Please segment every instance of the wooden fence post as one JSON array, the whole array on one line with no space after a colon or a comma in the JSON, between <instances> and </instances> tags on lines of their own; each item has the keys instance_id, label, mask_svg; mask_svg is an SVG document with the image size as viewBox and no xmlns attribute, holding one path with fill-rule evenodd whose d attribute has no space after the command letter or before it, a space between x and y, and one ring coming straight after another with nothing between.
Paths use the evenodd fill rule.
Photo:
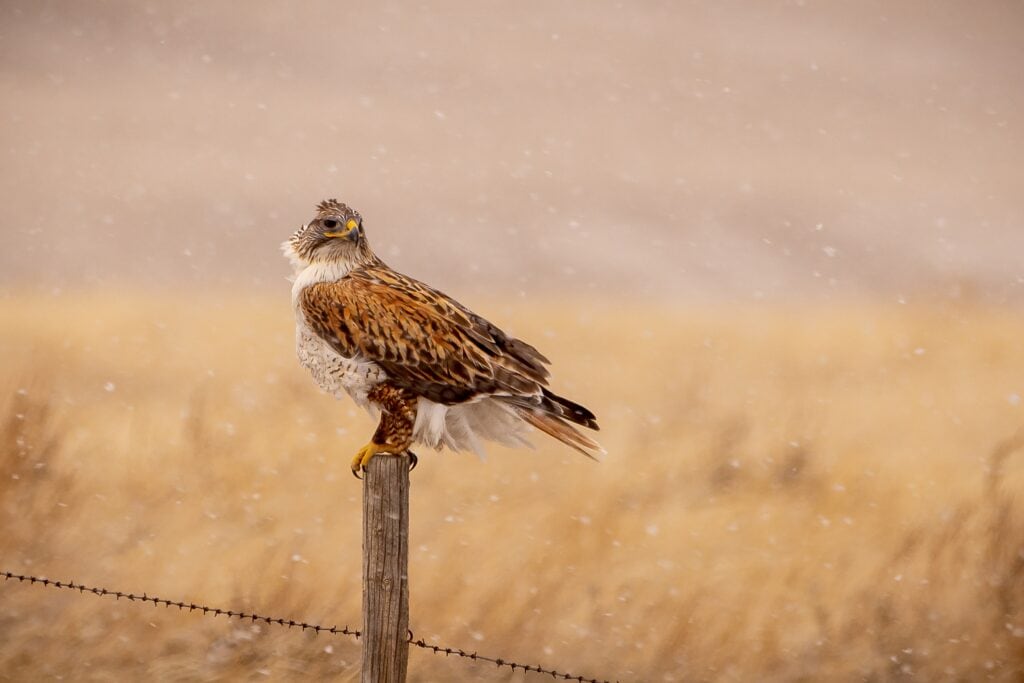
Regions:
<instances>
[{"instance_id":1,"label":"wooden fence post","mask_svg":"<svg viewBox=\"0 0 1024 683\"><path fill-rule=\"evenodd\" d=\"M363 568L362 631L363 645L361 683L404 683L406 679L409 646L408 639L409 608L408 570L409 497L409 477L410 457L405 454L401 456L381 455L371 459L364 474L363 499Z\"/></svg>"}]
</instances>

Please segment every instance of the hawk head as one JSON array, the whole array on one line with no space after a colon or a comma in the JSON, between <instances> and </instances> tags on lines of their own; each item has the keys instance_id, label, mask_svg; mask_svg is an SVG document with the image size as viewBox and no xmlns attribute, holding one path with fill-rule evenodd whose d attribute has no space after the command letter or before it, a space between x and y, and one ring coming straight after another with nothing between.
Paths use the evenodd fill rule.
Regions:
<instances>
[{"instance_id":1,"label":"hawk head","mask_svg":"<svg viewBox=\"0 0 1024 683\"><path fill-rule=\"evenodd\" d=\"M318 203L316 216L308 223L299 228L287 241L282 244L282 250L298 270L311 263L329 261L356 261L370 254L363 229L361 216L358 212L335 199L329 199Z\"/></svg>"}]
</instances>

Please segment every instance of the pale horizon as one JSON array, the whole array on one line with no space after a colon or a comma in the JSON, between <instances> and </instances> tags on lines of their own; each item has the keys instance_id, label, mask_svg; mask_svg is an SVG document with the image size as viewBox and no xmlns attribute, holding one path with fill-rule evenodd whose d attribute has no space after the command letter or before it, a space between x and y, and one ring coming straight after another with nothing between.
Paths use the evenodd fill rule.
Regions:
<instances>
[{"instance_id":1,"label":"pale horizon","mask_svg":"<svg viewBox=\"0 0 1024 683\"><path fill-rule=\"evenodd\" d=\"M495 294L614 291L666 300L743 302L966 297L996 304L1024 301L1024 204L1020 192L1024 151L1023 12L1013 3L927 3L646 5L625 10L602 4L522 5L485 11L466 3L446 14L391 4L372 10L325 3L301 6L139 5L86 3L5 6L0 36L3 150L0 286L73 287L94 285L276 287L289 270L277 247L326 197L336 197L362 212L370 241L389 264L444 289Z\"/></svg>"}]
</instances>

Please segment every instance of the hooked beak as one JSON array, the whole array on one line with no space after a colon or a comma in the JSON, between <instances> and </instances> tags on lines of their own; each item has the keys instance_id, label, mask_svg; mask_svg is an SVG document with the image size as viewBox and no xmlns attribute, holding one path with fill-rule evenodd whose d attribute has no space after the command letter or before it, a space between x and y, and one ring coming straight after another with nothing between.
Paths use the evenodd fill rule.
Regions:
<instances>
[{"instance_id":1,"label":"hooked beak","mask_svg":"<svg viewBox=\"0 0 1024 683\"><path fill-rule=\"evenodd\" d=\"M354 219L349 219L346 223L343 230L322 233L326 237L355 239L358 235L358 231L359 223Z\"/></svg>"}]
</instances>

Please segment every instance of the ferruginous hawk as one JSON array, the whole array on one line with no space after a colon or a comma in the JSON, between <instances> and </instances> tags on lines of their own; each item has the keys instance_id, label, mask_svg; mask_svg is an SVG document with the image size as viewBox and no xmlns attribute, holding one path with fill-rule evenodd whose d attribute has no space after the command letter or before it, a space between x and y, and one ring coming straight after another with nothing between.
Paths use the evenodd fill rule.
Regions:
<instances>
[{"instance_id":1,"label":"ferruginous hawk","mask_svg":"<svg viewBox=\"0 0 1024 683\"><path fill-rule=\"evenodd\" d=\"M331 198L319 204L316 216L281 246L295 268L292 292L298 357L324 391L339 398L345 392L358 404L381 418L371 441L358 452L350 464L355 475L377 454L401 454L417 443L437 449L481 451L481 439L513 446L525 444L529 424L590 457L604 450L571 424L598 430L593 412L548 390L548 360L534 347L513 337L439 291L389 268L373 252L367 242L360 213Z\"/></svg>"}]
</instances>

